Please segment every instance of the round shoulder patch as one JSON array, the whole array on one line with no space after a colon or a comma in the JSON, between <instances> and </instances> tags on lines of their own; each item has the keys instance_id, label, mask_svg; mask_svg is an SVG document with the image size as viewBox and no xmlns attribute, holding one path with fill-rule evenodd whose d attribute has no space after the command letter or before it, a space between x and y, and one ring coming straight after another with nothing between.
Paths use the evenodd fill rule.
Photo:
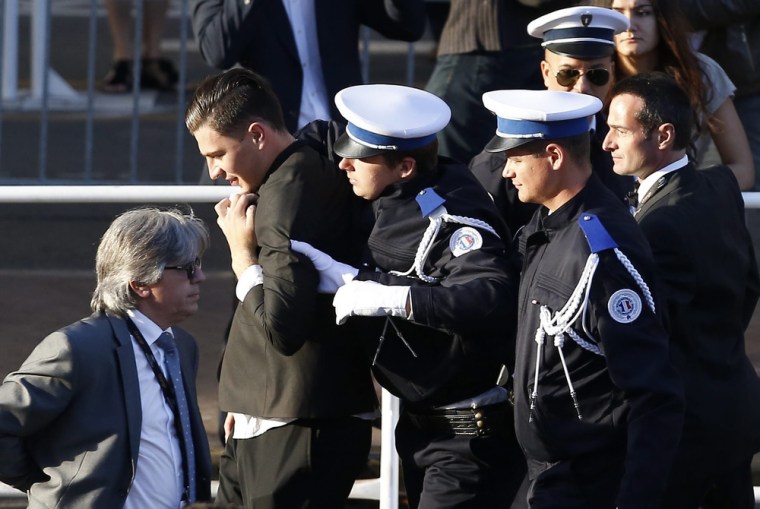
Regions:
<instances>
[{"instance_id":1,"label":"round shoulder patch","mask_svg":"<svg viewBox=\"0 0 760 509\"><path fill-rule=\"evenodd\" d=\"M469 227L462 227L455 231L450 238L449 247L455 257L457 257L468 252L479 249L482 245L482 236L475 228Z\"/></svg>"},{"instance_id":2,"label":"round shoulder patch","mask_svg":"<svg viewBox=\"0 0 760 509\"><path fill-rule=\"evenodd\" d=\"M608 311L611 317L616 321L620 323L630 323L637 319L641 312L642 308L642 303L641 299L637 293L630 289L622 289L615 292L610 298L608 302Z\"/></svg>"}]
</instances>

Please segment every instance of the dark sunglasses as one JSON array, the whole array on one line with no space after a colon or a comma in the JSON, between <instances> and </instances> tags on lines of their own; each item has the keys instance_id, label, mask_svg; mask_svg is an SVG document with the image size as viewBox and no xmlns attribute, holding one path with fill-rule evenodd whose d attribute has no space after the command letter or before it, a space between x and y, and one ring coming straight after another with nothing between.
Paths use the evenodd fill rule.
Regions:
<instances>
[{"instance_id":1,"label":"dark sunglasses","mask_svg":"<svg viewBox=\"0 0 760 509\"><path fill-rule=\"evenodd\" d=\"M610 77L610 71L605 68L596 68L583 71L576 69L562 69L556 72L555 77L558 84L564 87L571 87L575 85L581 76L586 76L590 83L596 86L602 86L608 84Z\"/></svg>"},{"instance_id":2,"label":"dark sunglasses","mask_svg":"<svg viewBox=\"0 0 760 509\"><path fill-rule=\"evenodd\" d=\"M188 264L181 266L165 266L164 269L178 270L185 271L189 280L193 280L197 270L201 268L202 264L201 260L198 256L194 261Z\"/></svg>"}]
</instances>

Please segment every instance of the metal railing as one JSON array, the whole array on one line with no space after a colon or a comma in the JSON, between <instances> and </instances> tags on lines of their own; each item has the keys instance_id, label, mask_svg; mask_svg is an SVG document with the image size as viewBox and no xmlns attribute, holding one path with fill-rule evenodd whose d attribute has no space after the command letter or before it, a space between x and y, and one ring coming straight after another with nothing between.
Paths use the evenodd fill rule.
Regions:
<instances>
[{"instance_id":1,"label":"metal railing","mask_svg":"<svg viewBox=\"0 0 760 509\"><path fill-rule=\"evenodd\" d=\"M166 34L161 45L177 63L179 79L175 94L141 89L139 76L144 0L133 0L135 70L131 92L117 95L100 92L96 88L98 63L103 67L103 47L111 47L103 6L96 0L0 0L0 99L0 185L37 184L138 184L146 181L177 184L197 182L201 169L201 161L184 126L184 113L191 73L206 75L216 71L202 63L189 30L188 0L170 0ZM400 68L406 67L406 83L412 84L415 71L415 52L428 47L394 41L380 41L369 28L363 27L359 43L362 73L365 81L370 79L370 54L375 46L386 48L391 44L399 57ZM68 45L77 45L77 54L85 63L85 81L72 76L71 63L56 62L58 67L67 66L70 81L77 81L77 88L69 84L51 64L54 55ZM105 124L116 116L122 120L118 136L126 136L124 156L111 157L97 146L106 131L113 137L112 125ZM152 144L145 137L156 136L156 130L148 131L147 123L154 121L159 114L162 162L145 164L141 159ZM64 168L54 162L56 151L81 152L81 160ZM25 126L36 121L36 131L23 137L15 136L19 117L24 117ZM29 54L28 88L19 71L28 64L21 56L27 49ZM67 37L54 38L52 28L54 18L58 29L67 28ZM24 159L10 158L21 146L30 152ZM53 136L64 131L65 141L56 143ZM29 28L28 45L23 33L28 21ZM188 175L188 160L197 170ZM82 120L78 125L72 122L73 117Z\"/></svg>"},{"instance_id":2,"label":"metal railing","mask_svg":"<svg viewBox=\"0 0 760 509\"><path fill-rule=\"evenodd\" d=\"M14 179L0 179L5 183L28 180L40 183L55 183L49 174L49 150L50 112L85 112L83 144L84 153L81 177L75 180L92 183L94 172L93 156L95 120L97 115L105 111L113 114L115 107L125 113L127 102L120 98L116 101L109 101L113 96L96 93L96 52L98 45L98 18L103 16L97 0L83 0L53 3L49 0L0 0L0 26L3 30L0 73L0 158L4 149L3 127L5 112L39 112L39 128L36 175ZM74 7L86 8L88 23L86 47L86 90L76 91L51 66L51 23L53 7L63 10ZM174 4L179 8L179 76L180 84L177 88L175 107L175 156L174 181L180 183L184 163L182 155L186 138L183 115L186 96L188 37L188 2L180 0ZM129 167L127 182L138 183L138 146L141 113L145 113L146 95L140 87L139 74L135 72L131 100ZM24 90L19 87L19 54L23 44L20 37L19 22L22 15L30 16L30 87ZM135 13L134 53L136 66L140 61L143 20L142 16L144 0L133 0Z\"/></svg>"}]
</instances>

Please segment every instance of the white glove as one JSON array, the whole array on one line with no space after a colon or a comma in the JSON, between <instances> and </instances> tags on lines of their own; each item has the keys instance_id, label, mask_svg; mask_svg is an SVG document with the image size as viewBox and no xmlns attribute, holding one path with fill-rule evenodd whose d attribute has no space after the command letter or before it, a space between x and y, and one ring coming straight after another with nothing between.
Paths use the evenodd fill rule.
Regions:
<instances>
[{"instance_id":1,"label":"white glove","mask_svg":"<svg viewBox=\"0 0 760 509\"><path fill-rule=\"evenodd\" d=\"M351 281L338 289L333 300L333 304L336 310L336 323L340 325L350 316L391 316L407 318L407 305L410 290L410 286L387 286L371 281Z\"/></svg>"},{"instance_id":2,"label":"white glove","mask_svg":"<svg viewBox=\"0 0 760 509\"><path fill-rule=\"evenodd\" d=\"M318 290L321 293L335 293L337 289L352 280L358 273L358 269L335 260L327 254L315 248L307 243L294 240L290 240L291 249L308 257L320 275Z\"/></svg>"}]
</instances>

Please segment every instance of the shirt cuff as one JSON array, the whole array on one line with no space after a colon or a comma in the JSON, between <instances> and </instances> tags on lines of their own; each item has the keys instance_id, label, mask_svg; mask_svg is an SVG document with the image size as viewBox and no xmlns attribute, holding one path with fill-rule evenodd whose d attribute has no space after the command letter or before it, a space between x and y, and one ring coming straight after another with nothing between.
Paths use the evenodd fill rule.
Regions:
<instances>
[{"instance_id":1,"label":"shirt cuff","mask_svg":"<svg viewBox=\"0 0 760 509\"><path fill-rule=\"evenodd\" d=\"M255 286L263 284L263 271L261 265L255 264L245 269L238 281L235 292L237 297L240 302L244 301L247 294Z\"/></svg>"}]
</instances>

